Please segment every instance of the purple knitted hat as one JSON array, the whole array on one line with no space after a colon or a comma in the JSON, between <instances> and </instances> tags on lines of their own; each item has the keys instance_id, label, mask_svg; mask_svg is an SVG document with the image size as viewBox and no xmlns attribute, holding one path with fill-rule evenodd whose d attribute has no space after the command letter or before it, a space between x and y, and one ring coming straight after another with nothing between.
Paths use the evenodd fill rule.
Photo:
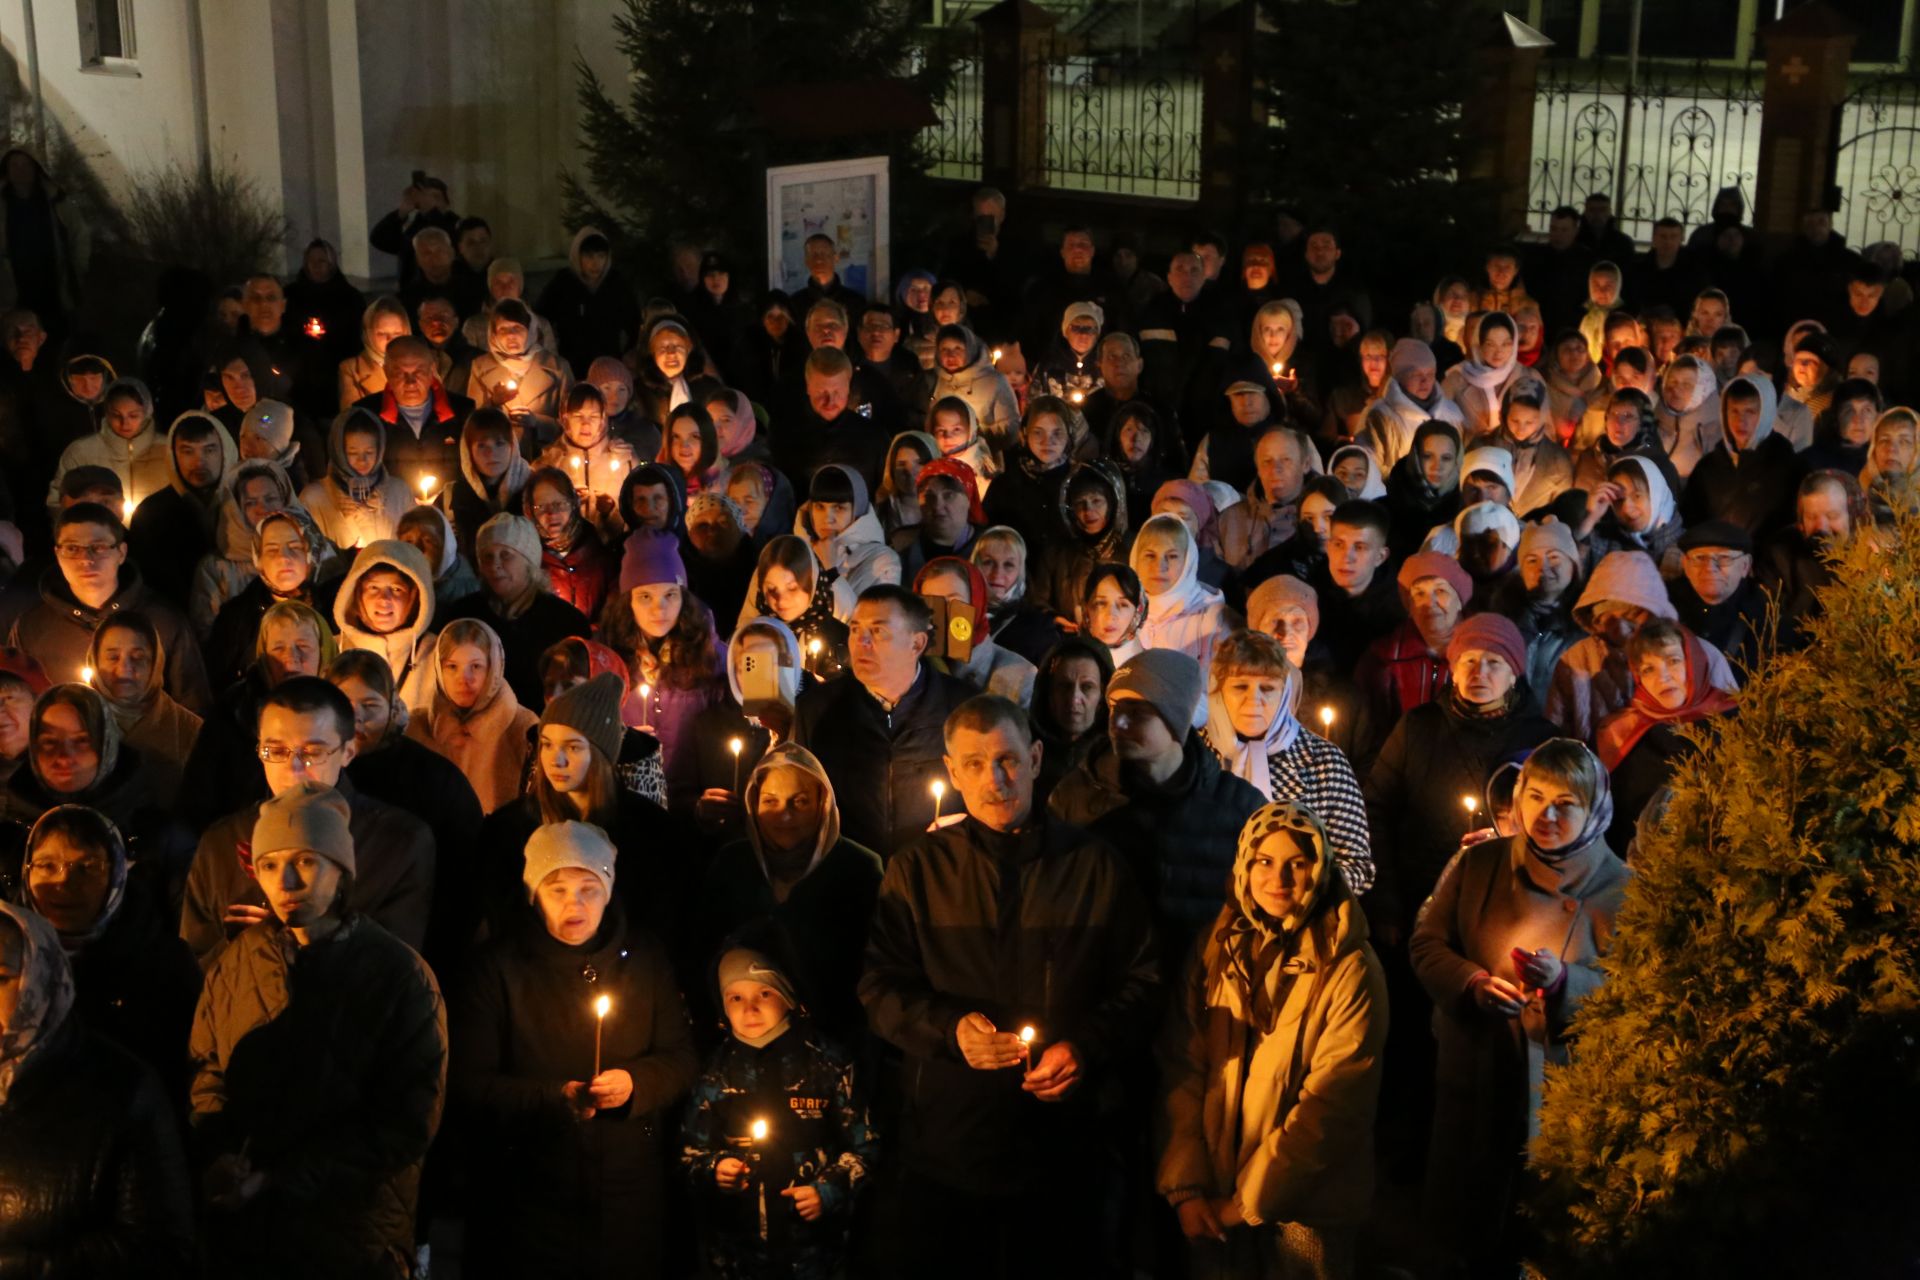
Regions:
<instances>
[{"instance_id":1,"label":"purple knitted hat","mask_svg":"<svg viewBox=\"0 0 1920 1280\"><path fill-rule=\"evenodd\" d=\"M637 587L665 583L686 586L688 579L676 538L662 533L638 530L628 538L620 567L618 587L623 594Z\"/></svg>"}]
</instances>

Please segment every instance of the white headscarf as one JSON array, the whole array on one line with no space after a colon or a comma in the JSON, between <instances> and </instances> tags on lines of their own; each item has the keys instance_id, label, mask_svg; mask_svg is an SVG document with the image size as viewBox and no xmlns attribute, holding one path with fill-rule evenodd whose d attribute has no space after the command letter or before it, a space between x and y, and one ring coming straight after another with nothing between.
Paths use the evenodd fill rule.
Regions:
<instances>
[{"instance_id":1,"label":"white headscarf","mask_svg":"<svg viewBox=\"0 0 1920 1280\"><path fill-rule=\"evenodd\" d=\"M1289 663L1280 703L1263 736L1249 740L1240 736L1231 721L1222 692L1218 688L1209 693L1207 700L1208 714L1204 732L1210 744L1232 773L1256 787L1267 800L1274 798L1269 762L1271 757L1290 749L1302 729L1296 715L1303 684L1300 671ZM1214 682L1224 683L1223 677Z\"/></svg>"}]
</instances>

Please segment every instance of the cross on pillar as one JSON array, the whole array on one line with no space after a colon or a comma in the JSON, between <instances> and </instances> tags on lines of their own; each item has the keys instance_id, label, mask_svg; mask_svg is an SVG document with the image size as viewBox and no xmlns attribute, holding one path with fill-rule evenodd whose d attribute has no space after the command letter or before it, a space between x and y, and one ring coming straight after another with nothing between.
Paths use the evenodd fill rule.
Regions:
<instances>
[{"instance_id":1,"label":"cross on pillar","mask_svg":"<svg viewBox=\"0 0 1920 1280\"><path fill-rule=\"evenodd\" d=\"M1804 78L1810 73L1812 68L1796 53L1781 67L1782 75L1790 85L1797 87Z\"/></svg>"}]
</instances>

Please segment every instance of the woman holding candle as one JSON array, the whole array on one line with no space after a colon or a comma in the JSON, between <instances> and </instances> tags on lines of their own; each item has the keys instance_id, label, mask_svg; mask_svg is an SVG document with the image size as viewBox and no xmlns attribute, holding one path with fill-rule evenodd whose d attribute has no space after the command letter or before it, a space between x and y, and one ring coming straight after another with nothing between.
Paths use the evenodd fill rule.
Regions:
<instances>
[{"instance_id":1,"label":"woman holding candle","mask_svg":"<svg viewBox=\"0 0 1920 1280\"><path fill-rule=\"evenodd\" d=\"M817 1036L789 976L760 952L737 946L719 956L716 986L729 1034L694 1085L682 1133L682 1161L698 1196L704 1253L712 1273L721 1280L759 1280L763 1277L815 1278L835 1275L844 1260L855 1195L870 1173L879 1145L864 1105L855 1099L853 1059L843 1048Z\"/></svg>"},{"instance_id":2,"label":"woman holding candle","mask_svg":"<svg viewBox=\"0 0 1920 1280\"><path fill-rule=\"evenodd\" d=\"M534 466L562 471L570 478L586 519L603 532L617 531L617 498L622 483L638 462L630 445L614 437L610 429L604 392L588 381L572 385L565 397L561 437L540 455Z\"/></svg>"},{"instance_id":3,"label":"woman holding candle","mask_svg":"<svg viewBox=\"0 0 1920 1280\"><path fill-rule=\"evenodd\" d=\"M1457 1255L1478 1275L1512 1268L1522 1249L1523 1233L1514 1211L1523 1190L1523 1149L1535 1130L1544 1068L1567 1061L1567 1032L1581 1004L1605 979L1599 963L1607 953L1630 875L1604 839L1614 810L1606 770L1586 745L1561 737L1544 743L1525 761L1515 793L1516 835L1467 847L1449 862L1414 930L1410 950L1415 971L1435 1007L1434 1028L1439 1040L1437 1099L1428 1169L1428 1210Z\"/></svg>"},{"instance_id":4,"label":"woman holding candle","mask_svg":"<svg viewBox=\"0 0 1920 1280\"><path fill-rule=\"evenodd\" d=\"M164 647L153 621L136 609L114 614L97 629L86 659L93 672L92 685L100 692L121 731L124 742L142 753L154 799L162 807L171 811L177 798L184 766L202 726L202 718L183 707L163 689Z\"/></svg>"},{"instance_id":5,"label":"woman holding candle","mask_svg":"<svg viewBox=\"0 0 1920 1280\"><path fill-rule=\"evenodd\" d=\"M660 941L632 923L616 897L616 849L602 829L568 819L536 827L525 843L520 882L534 909L520 912L512 929L479 950L449 1007L451 1120L470 1170L464 1272L479 1279L663 1273L668 1116L698 1071L684 1006ZM606 997L606 1016L595 1014L599 998ZM593 1073L597 1035L600 1071Z\"/></svg>"},{"instance_id":6,"label":"woman holding candle","mask_svg":"<svg viewBox=\"0 0 1920 1280\"><path fill-rule=\"evenodd\" d=\"M526 434L521 450L530 456L553 438L572 376L558 355L532 346L533 313L520 299L504 299L495 304L489 322L487 350L472 361L464 394L477 405L500 408Z\"/></svg>"},{"instance_id":7,"label":"woman holding candle","mask_svg":"<svg viewBox=\"0 0 1920 1280\"><path fill-rule=\"evenodd\" d=\"M137 504L149 495L169 487L171 480L168 438L155 427L152 395L138 379L125 378L112 382L102 395L96 430L68 444L61 453L48 492L47 505L58 508L60 483L68 471L80 466L101 466L113 471L120 480L125 501Z\"/></svg>"},{"instance_id":8,"label":"woman holding candle","mask_svg":"<svg viewBox=\"0 0 1920 1280\"><path fill-rule=\"evenodd\" d=\"M602 640L628 660L634 684L644 687L637 706L630 697L625 717L651 730L661 741L670 807L677 812L690 810L699 795L697 750L691 726L701 712L725 698L726 643L718 638L710 610L687 590L687 577L675 539L637 533L627 541L616 595L603 618Z\"/></svg>"},{"instance_id":9,"label":"woman holding candle","mask_svg":"<svg viewBox=\"0 0 1920 1280\"><path fill-rule=\"evenodd\" d=\"M740 619L742 626L753 616L773 617L789 628L801 647L804 670L816 680L830 680L846 673L848 661L848 629L842 618L851 614L855 594L844 579L823 572L813 551L800 536L782 535L771 540L761 552Z\"/></svg>"},{"instance_id":10,"label":"woman holding candle","mask_svg":"<svg viewBox=\"0 0 1920 1280\"><path fill-rule=\"evenodd\" d=\"M382 294L366 306L361 322L362 348L359 353L338 364L339 407L343 410L365 397L383 392L388 387L384 365L388 343L395 337L411 334L412 326L406 307L398 298Z\"/></svg>"},{"instance_id":11,"label":"woman holding candle","mask_svg":"<svg viewBox=\"0 0 1920 1280\"><path fill-rule=\"evenodd\" d=\"M1333 873L1333 855L1324 826L1311 810L1289 801L1272 801L1251 815L1240 832L1229 899L1188 963L1159 1046L1165 1135L1156 1181L1158 1190L1177 1210L1195 1280L1235 1277L1353 1277L1357 1229L1369 1214L1373 1184L1373 1132L1387 1024L1385 973L1368 940L1367 922L1343 876Z\"/></svg>"},{"instance_id":12,"label":"woman holding candle","mask_svg":"<svg viewBox=\"0 0 1920 1280\"><path fill-rule=\"evenodd\" d=\"M573 606L589 619L596 618L615 587L619 563L618 553L609 547L598 530L584 516L580 491L567 471L548 465L532 473L523 495L524 513L538 531L542 550L541 565L555 596Z\"/></svg>"},{"instance_id":13,"label":"woman holding candle","mask_svg":"<svg viewBox=\"0 0 1920 1280\"><path fill-rule=\"evenodd\" d=\"M414 503L414 495L403 480L385 470L386 429L375 414L365 409L351 408L336 416L329 431L327 472L301 490L300 499L322 534L336 547L356 549L372 541L393 537L398 520Z\"/></svg>"},{"instance_id":14,"label":"woman holding candle","mask_svg":"<svg viewBox=\"0 0 1920 1280\"><path fill-rule=\"evenodd\" d=\"M741 784L767 750L791 736L793 710L800 692L812 684L797 636L778 618L759 617L742 624L735 632L727 650L727 675L732 698L702 711L693 726L701 788L696 815L709 830L725 827L729 835L737 835Z\"/></svg>"},{"instance_id":15,"label":"woman holding candle","mask_svg":"<svg viewBox=\"0 0 1920 1280\"><path fill-rule=\"evenodd\" d=\"M448 479L436 500L453 525L460 554L471 560L474 554L474 537L481 525L502 511L518 511L532 470L517 448L518 431L508 416L495 407L476 408L462 428L460 444L460 477Z\"/></svg>"}]
</instances>

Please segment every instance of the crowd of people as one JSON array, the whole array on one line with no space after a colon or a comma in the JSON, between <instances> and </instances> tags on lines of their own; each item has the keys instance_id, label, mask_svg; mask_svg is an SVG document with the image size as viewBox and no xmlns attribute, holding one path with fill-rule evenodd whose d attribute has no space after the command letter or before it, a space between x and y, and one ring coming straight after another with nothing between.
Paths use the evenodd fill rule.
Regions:
<instances>
[{"instance_id":1,"label":"crowd of people","mask_svg":"<svg viewBox=\"0 0 1920 1280\"><path fill-rule=\"evenodd\" d=\"M11 156L0 168L18 306L0 318L0 542L12 570L0 602L0 1272L36 1275L403 1276L459 1266L462 1276L1354 1276L1368 1262L1378 1180L1424 1189L1430 1275L1510 1276L1528 1244L1526 1147L1546 1070L1568 1055L1622 903L1636 845L1701 724L1730 711L1754 665L1808 643L1832 549L1913 507L1920 313L1905 266L1846 248L1823 213L1767 258L1730 192L1695 233L1664 219L1637 256L1601 198L1556 212L1543 242L1493 246L1472 278L1380 283L1379 298L1421 295L1406 316L1379 314L1334 230L1282 213L1264 238L1197 233L1158 273L1071 225L1047 247L985 188L953 243L870 302L843 285L834 241L809 239L805 288L756 296L726 256L689 244L640 289L592 226L536 298L488 228L421 175L372 239L398 261L397 289L367 300L316 240L291 281L260 273L232 287L189 335L150 330L135 378L110 367L35 254L70 252L57 188Z\"/></svg>"}]
</instances>

